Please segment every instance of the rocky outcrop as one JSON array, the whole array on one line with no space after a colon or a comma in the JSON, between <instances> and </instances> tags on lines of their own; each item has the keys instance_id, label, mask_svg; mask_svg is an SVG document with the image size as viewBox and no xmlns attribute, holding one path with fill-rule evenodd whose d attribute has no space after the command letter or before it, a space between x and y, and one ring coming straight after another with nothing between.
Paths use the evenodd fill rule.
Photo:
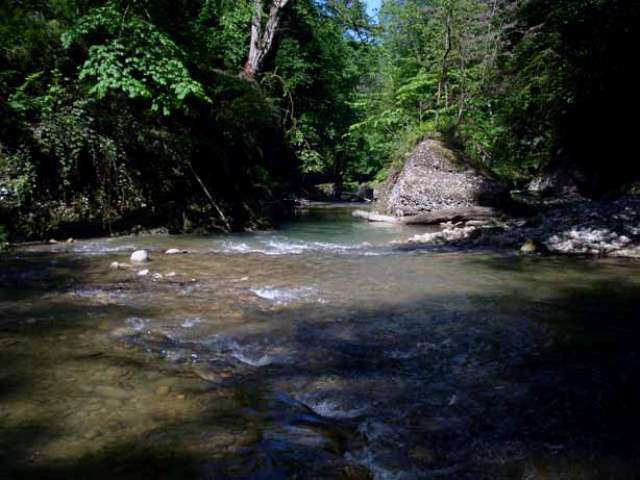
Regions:
<instances>
[{"instance_id":1,"label":"rocky outcrop","mask_svg":"<svg viewBox=\"0 0 640 480\"><path fill-rule=\"evenodd\" d=\"M405 163L402 169L391 176L378 192L378 210L400 216L415 215L423 212L477 206L495 206L501 204L508 196L508 190L498 182L491 178L479 168L473 166L470 162L438 140L428 139L418 145Z\"/></svg>"}]
</instances>

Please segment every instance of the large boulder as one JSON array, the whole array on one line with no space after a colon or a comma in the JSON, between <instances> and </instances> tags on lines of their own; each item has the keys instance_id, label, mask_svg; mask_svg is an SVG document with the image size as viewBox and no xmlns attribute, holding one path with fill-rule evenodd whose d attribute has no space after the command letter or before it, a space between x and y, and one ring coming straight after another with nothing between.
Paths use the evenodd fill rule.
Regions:
<instances>
[{"instance_id":1,"label":"large boulder","mask_svg":"<svg viewBox=\"0 0 640 480\"><path fill-rule=\"evenodd\" d=\"M378 202L379 210L397 215L413 215L429 211L477 206L500 206L508 196L508 189L457 153L438 140L428 139L420 143L414 150L401 169L392 174L378 192Z\"/></svg>"}]
</instances>

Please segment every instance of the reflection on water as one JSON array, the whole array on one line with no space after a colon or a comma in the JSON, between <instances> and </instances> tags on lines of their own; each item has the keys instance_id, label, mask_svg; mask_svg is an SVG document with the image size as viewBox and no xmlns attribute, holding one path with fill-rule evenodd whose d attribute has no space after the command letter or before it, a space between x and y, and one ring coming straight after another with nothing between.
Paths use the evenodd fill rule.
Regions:
<instances>
[{"instance_id":1,"label":"reflection on water","mask_svg":"<svg viewBox=\"0 0 640 480\"><path fill-rule=\"evenodd\" d=\"M415 234L416 230L351 221L348 207L310 209L277 231L215 237L132 237L30 247L0 262L0 476L40 478L355 478L398 479L429 478L636 478L638 452L638 339L640 264L622 261L527 257L487 252L402 252L388 242ZM151 275L139 278L134 271L108 269L111 261L126 262L129 251L144 247L152 250ZM171 247L189 250L190 254L166 256L160 252Z\"/></svg>"}]
</instances>

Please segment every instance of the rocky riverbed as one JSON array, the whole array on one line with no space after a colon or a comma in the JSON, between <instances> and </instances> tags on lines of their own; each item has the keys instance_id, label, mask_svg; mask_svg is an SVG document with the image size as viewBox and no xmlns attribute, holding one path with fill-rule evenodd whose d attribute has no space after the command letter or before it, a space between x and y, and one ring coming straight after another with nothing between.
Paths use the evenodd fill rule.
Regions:
<instances>
[{"instance_id":1,"label":"rocky riverbed","mask_svg":"<svg viewBox=\"0 0 640 480\"><path fill-rule=\"evenodd\" d=\"M640 258L640 197L626 197L621 199L596 201L577 200L539 205L537 214L529 217L512 218L507 220L472 221L442 224L441 231L415 235L406 241L397 242L404 245L419 246L443 246L468 248L485 247L519 249L524 253L547 253Z\"/></svg>"}]
</instances>

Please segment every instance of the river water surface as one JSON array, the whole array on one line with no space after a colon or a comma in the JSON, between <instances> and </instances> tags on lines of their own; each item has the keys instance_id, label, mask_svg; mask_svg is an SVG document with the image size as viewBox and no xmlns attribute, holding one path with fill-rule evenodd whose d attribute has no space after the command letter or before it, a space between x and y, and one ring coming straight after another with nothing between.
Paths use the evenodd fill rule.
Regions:
<instances>
[{"instance_id":1,"label":"river water surface","mask_svg":"<svg viewBox=\"0 0 640 480\"><path fill-rule=\"evenodd\" d=\"M626 260L518 256L512 253L479 251L409 250L391 243L425 230L353 221L348 206L328 205L301 210L295 220L274 231L223 236L137 236L24 247L0 260L0 478L411 479L434 478L473 479L634 479L640 471L639 414L640 263ZM139 248L150 249L152 261L133 270L108 268L113 261L127 262L130 252ZM167 256L162 253L168 247L189 250L187 254Z\"/></svg>"}]
</instances>

